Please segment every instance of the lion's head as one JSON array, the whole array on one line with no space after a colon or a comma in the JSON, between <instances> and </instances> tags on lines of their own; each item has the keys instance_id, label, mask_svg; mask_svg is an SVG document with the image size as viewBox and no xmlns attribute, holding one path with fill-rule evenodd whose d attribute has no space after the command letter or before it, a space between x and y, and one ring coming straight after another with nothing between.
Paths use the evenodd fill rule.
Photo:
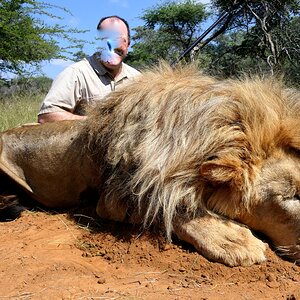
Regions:
<instances>
[{"instance_id":1,"label":"lion's head","mask_svg":"<svg viewBox=\"0 0 300 300\"><path fill-rule=\"evenodd\" d=\"M86 125L92 141L96 140L107 148L105 160L110 171L107 186L102 195L102 200L110 205L114 198L117 204L122 199L126 199L130 206L146 208L144 220L146 224L158 217L162 217L168 234L172 232L174 218L181 214L190 219L206 211L210 211L246 224L251 228L263 232L288 255L299 259L300 216L300 203L298 197L300 190L300 109L298 92L288 91L276 80L247 79L218 81L202 75L192 67L174 70L162 65L159 70L146 72L138 81L111 95L106 102L99 104L91 113ZM100 125L97 120L103 120Z\"/></svg>"},{"instance_id":2,"label":"lion's head","mask_svg":"<svg viewBox=\"0 0 300 300\"><path fill-rule=\"evenodd\" d=\"M142 221L146 226L155 220L162 223L169 238L173 231L182 239L191 243L208 258L232 265L249 265L264 260L265 245L250 233L241 223L266 234L281 252L295 260L300 257L300 154L300 92L287 89L275 80L248 79L219 81L201 74L191 66L174 70L162 65L156 69L146 72L135 81L123 88L110 94L106 100L93 107L85 121L72 121L13 129L0 134L0 170L20 185L38 201L49 207L77 205L89 188L100 193L97 210L100 216L122 221L126 219L132 222Z\"/></svg>"}]
</instances>

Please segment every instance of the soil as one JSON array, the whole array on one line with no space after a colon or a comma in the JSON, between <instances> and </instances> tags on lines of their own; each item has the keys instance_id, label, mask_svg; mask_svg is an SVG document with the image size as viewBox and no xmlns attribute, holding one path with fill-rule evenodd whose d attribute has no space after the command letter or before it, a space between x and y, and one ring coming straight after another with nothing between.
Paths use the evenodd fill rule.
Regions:
<instances>
[{"instance_id":1,"label":"soil","mask_svg":"<svg viewBox=\"0 0 300 300\"><path fill-rule=\"evenodd\" d=\"M169 299L273 299L300 300L300 267L290 262L282 260L269 248L267 252L267 262L249 267L227 267L221 264L208 261L187 245L175 240L172 244L166 243L159 232L152 231L142 233L140 229L126 224L95 220L90 216L76 212L71 215L66 213L32 212L27 211L22 213L22 217L12 222L0 223L0 299Z\"/></svg>"}]
</instances>

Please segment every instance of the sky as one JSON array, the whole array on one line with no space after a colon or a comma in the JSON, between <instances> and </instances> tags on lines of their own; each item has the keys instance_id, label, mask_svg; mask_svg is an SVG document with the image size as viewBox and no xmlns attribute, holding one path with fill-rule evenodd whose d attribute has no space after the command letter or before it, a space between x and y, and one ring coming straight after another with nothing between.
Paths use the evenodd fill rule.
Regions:
<instances>
[{"instance_id":1,"label":"sky","mask_svg":"<svg viewBox=\"0 0 300 300\"><path fill-rule=\"evenodd\" d=\"M105 16L112 15L118 15L128 21L130 28L133 28L143 24L143 21L138 18L143 15L144 10L151 8L162 3L162 1L154 0L149 0L145 1L139 0L86 0L82 1L80 0L76 1L72 0L48 0L47 3L68 9L72 14L72 15L64 13L62 10L54 9L50 12L63 18L63 20L51 19L48 17L43 17L43 19L46 23L51 24L59 23L60 25L64 25L75 28L89 30L91 31L86 33L81 37L88 41L94 41L97 34L96 27L100 19ZM69 61L58 59L47 61L42 64L42 70L47 77L54 78L65 68L73 62ZM97 45L85 44L83 51L87 54L91 54L95 52ZM210 2L206 0L197 0L202 3L207 4Z\"/></svg>"}]
</instances>

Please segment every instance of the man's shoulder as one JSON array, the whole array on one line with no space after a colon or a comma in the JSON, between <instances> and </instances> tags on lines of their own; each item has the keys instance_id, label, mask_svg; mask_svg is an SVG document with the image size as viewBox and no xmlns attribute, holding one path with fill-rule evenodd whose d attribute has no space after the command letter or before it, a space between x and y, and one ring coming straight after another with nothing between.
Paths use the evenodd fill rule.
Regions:
<instances>
[{"instance_id":1,"label":"man's shoulder","mask_svg":"<svg viewBox=\"0 0 300 300\"><path fill-rule=\"evenodd\" d=\"M123 69L126 74L127 77L130 78L137 76L141 74L141 72L125 63L123 63L123 68L125 69Z\"/></svg>"},{"instance_id":2,"label":"man's shoulder","mask_svg":"<svg viewBox=\"0 0 300 300\"><path fill-rule=\"evenodd\" d=\"M91 69L91 67L87 59L83 59L77 62L74 62L69 65L62 70L58 76L58 78L65 77L77 76L80 73L85 72L89 69Z\"/></svg>"},{"instance_id":3,"label":"man's shoulder","mask_svg":"<svg viewBox=\"0 0 300 300\"><path fill-rule=\"evenodd\" d=\"M83 58L83 59L68 66L70 67L67 67L73 69L77 70L80 70L84 68L91 68L91 66L87 58Z\"/></svg>"}]
</instances>

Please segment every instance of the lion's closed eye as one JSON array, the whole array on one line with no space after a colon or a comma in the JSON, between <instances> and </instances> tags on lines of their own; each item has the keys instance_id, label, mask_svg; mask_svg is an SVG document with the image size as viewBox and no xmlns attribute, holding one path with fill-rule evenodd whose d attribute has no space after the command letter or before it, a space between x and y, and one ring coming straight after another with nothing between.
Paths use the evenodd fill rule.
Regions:
<instances>
[{"instance_id":1,"label":"lion's closed eye","mask_svg":"<svg viewBox=\"0 0 300 300\"><path fill-rule=\"evenodd\" d=\"M300 201L300 194L295 194L293 198Z\"/></svg>"},{"instance_id":2,"label":"lion's closed eye","mask_svg":"<svg viewBox=\"0 0 300 300\"><path fill-rule=\"evenodd\" d=\"M299 149L298 145L294 144L293 137L289 137L287 138L286 136L287 142L286 140L286 144L284 148L285 152L294 156L300 158L300 147Z\"/></svg>"},{"instance_id":3,"label":"lion's closed eye","mask_svg":"<svg viewBox=\"0 0 300 300\"><path fill-rule=\"evenodd\" d=\"M278 196L279 197L284 201L291 200L295 201L296 200L300 201L300 195L297 193L288 193L290 194L286 194Z\"/></svg>"}]
</instances>

